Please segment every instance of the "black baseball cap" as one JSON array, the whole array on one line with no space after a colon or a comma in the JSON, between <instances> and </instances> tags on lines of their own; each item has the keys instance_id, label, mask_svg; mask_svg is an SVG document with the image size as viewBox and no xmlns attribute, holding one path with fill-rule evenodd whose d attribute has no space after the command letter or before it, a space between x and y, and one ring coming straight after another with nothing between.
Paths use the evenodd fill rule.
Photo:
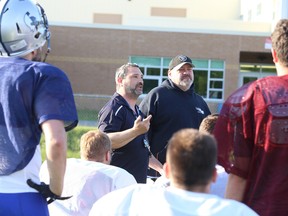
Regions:
<instances>
[{"instance_id":1,"label":"black baseball cap","mask_svg":"<svg viewBox=\"0 0 288 216\"><path fill-rule=\"evenodd\" d=\"M195 67L193 63L192 64L192 60L187 56L183 55L178 55L172 59L169 64L169 70L173 70L171 69L177 70L183 66L185 64L189 64L193 67Z\"/></svg>"}]
</instances>

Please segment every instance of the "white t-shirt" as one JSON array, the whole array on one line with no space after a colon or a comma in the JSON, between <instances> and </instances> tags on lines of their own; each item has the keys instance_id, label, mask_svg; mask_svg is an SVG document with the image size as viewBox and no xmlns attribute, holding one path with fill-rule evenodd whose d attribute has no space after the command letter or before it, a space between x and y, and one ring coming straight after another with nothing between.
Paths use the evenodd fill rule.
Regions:
<instances>
[{"instance_id":1,"label":"white t-shirt","mask_svg":"<svg viewBox=\"0 0 288 216\"><path fill-rule=\"evenodd\" d=\"M161 215L170 216L189 216L187 215L208 216L212 215L215 216L254 216L258 214L242 203L233 200L223 199L216 195L201 193L197 193L171 187L164 188L155 185L139 184L138 185L134 185L109 193L97 201L93 206L90 212L89 216L113 216L117 215L126 216L130 215L133 216L137 215L138 216L157 216Z\"/></svg>"},{"instance_id":2,"label":"white t-shirt","mask_svg":"<svg viewBox=\"0 0 288 216\"><path fill-rule=\"evenodd\" d=\"M210 193L213 194L217 195L223 198L224 198L226 187L228 179L228 175L225 171L223 167L219 165L216 165L217 175L217 181L211 184ZM161 176L156 180L154 184L162 187L166 187L170 185L169 178L168 180L165 176Z\"/></svg>"},{"instance_id":3,"label":"white t-shirt","mask_svg":"<svg viewBox=\"0 0 288 216\"><path fill-rule=\"evenodd\" d=\"M75 215L79 216L88 214L93 204L104 195L112 191L137 183L134 177L124 169L102 163L89 161L73 158L67 159L66 171L64 181L64 186L62 196L72 196L72 198L65 200L57 200L48 205L50 214L52 216L70 216ZM49 182L49 177L47 169L47 163L45 162L41 165L40 175L40 179L48 184Z\"/></svg>"},{"instance_id":4,"label":"white t-shirt","mask_svg":"<svg viewBox=\"0 0 288 216\"><path fill-rule=\"evenodd\" d=\"M212 183L211 186L210 192L211 194L215 194L219 196L224 198L226 187L228 179L229 174L226 173L224 168L222 166L218 165L216 165L217 173L217 178L216 182Z\"/></svg>"}]
</instances>

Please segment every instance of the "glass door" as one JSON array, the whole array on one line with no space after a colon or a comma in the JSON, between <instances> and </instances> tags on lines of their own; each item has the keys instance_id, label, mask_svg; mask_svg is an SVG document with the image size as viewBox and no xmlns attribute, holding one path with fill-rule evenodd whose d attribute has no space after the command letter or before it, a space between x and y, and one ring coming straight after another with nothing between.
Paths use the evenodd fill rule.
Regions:
<instances>
[{"instance_id":1,"label":"glass door","mask_svg":"<svg viewBox=\"0 0 288 216\"><path fill-rule=\"evenodd\" d=\"M240 68L239 78L238 87L241 87L242 85L252 81L254 81L260 78L268 76L276 76L276 69L274 65L267 65L253 64L249 64L241 63Z\"/></svg>"}]
</instances>

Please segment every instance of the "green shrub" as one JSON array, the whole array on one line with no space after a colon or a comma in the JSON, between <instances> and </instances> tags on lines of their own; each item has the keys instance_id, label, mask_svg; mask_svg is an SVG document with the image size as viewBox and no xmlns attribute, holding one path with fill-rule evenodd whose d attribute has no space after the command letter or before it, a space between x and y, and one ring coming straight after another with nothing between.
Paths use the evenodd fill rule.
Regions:
<instances>
[{"instance_id":1,"label":"green shrub","mask_svg":"<svg viewBox=\"0 0 288 216\"><path fill-rule=\"evenodd\" d=\"M69 158L73 157L74 158L80 158L80 139L82 135L90 130L94 130L98 128L94 127L82 126L78 126L71 131L67 132L67 144L68 142L67 151L67 157ZM40 143L41 147L42 160L45 160L46 158L45 153L46 155L45 147L44 138L42 135Z\"/></svg>"}]
</instances>

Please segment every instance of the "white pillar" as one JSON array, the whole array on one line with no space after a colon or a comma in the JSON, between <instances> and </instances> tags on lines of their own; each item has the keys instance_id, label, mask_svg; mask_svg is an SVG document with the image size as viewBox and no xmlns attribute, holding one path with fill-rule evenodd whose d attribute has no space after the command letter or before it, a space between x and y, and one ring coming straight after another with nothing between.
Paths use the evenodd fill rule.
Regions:
<instances>
[{"instance_id":1,"label":"white pillar","mask_svg":"<svg viewBox=\"0 0 288 216\"><path fill-rule=\"evenodd\" d=\"M281 18L283 18L287 19L288 17L288 0L282 0L281 11Z\"/></svg>"}]
</instances>

